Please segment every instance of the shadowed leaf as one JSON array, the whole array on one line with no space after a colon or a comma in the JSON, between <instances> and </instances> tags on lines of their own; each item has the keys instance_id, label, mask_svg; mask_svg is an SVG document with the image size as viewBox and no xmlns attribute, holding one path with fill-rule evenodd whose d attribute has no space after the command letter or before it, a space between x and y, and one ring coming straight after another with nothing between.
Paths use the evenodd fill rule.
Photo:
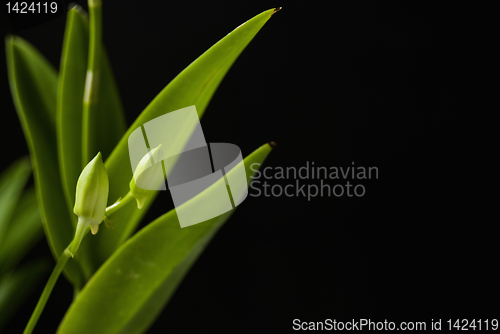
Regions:
<instances>
[{"instance_id":1,"label":"shadowed leaf","mask_svg":"<svg viewBox=\"0 0 500 334\"><path fill-rule=\"evenodd\" d=\"M3 240L18 201L31 173L31 168L29 160L27 158L23 158L12 163L7 170L2 172L0 176L0 247L3 243Z\"/></svg>"},{"instance_id":2,"label":"shadowed leaf","mask_svg":"<svg viewBox=\"0 0 500 334\"><path fill-rule=\"evenodd\" d=\"M24 192L16 208L4 241L0 246L0 272L4 272L15 267L26 253L33 247L34 247L43 235L41 219L36 198L35 190L32 187Z\"/></svg>"},{"instance_id":3,"label":"shadowed leaf","mask_svg":"<svg viewBox=\"0 0 500 334\"><path fill-rule=\"evenodd\" d=\"M6 38L6 47L9 81L14 104L19 117L28 146L33 167L38 200L44 226L44 230L54 257L58 257L73 238L74 229L71 223L72 218L68 212L61 183L57 155L55 119L57 88L57 73L42 55L30 44L21 38L11 36ZM81 287L84 281L82 273L76 262L72 261L65 267L65 272L72 283Z\"/></svg>"},{"instance_id":4,"label":"shadowed leaf","mask_svg":"<svg viewBox=\"0 0 500 334\"><path fill-rule=\"evenodd\" d=\"M43 284L49 271L51 264L46 258L42 260L36 260L26 264L13 272L7 273L0 277L0 330L5 326L8 320L19 308L23 303L31 294L37 286Z\"/></svg>"}]
</instances>

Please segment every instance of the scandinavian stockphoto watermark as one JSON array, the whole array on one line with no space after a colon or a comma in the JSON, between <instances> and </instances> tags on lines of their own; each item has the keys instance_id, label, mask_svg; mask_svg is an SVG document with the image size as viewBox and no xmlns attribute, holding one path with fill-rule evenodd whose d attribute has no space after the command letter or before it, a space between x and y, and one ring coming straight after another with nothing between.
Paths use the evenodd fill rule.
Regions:
<instances>
[{"instance_id":1,"label":"scandinavian stockphoto watermark","mask_svg":"<svg viewBox=\"0 0 500 334\"><path fill-rule=\"evenodd\" d=\"M131 133L128 139L129 154L132 170L134 174L131 184L131 191L141 207L143 198L148 198L149 192L169 189L175 206L180 225L184 227L200 223L228 212L240 204L247 197L248 187L245 169L241 152L237 145L225 143L206 143L197 112L195 106L179 109L153 119L140 126ZM195 197L206 190L210 192L206 196Z\"/></svg>"},{"instance_id":2,"label":"scandinavian stockphoto watermark","mask_svg":"<svg viewBox=\"0 0 500 334\"><path fill-rule=\"evenodd\" d=\"M247 179L247 174L240 149L236 145L225 143L206 143L195 106L190 106L157 117L136 128L128 137L129 154L133 177L130 185L131 193L137 201L139 209L143 206L154 191L169 189L176 209L176 213L181 227L185 227L200 223L228 212L243 202L249 193ZM259 171L260 164L255 163L250 166L250 172L254 173L250 187L250 196L266 196L306 197L308 201L316 197L362 197L367 193L363 180L378 179L378 168L353 165L345 167L333 167L315 166L314 162L307 162L303 167L266 167ZM206 191L206 196L196 196Z\"/></svg>"},{"instance_id":3,"label":"scandinavian stockphoto watermark","mask_svg":"<svg viewBox=\"0 0 500 334\"><path fill-rule=\"evenodd\" d=\"M304 166L298 167L271 167L269 166L259 170L260 164L256 163L252 164L249 168L255 173L252 178L249 195L253 197L265 196L266 197L305 197L309 202L312 198L319 197L363 197L366 193L366 187L362 182L367 180L378 179L379 175L378 167L371 167L357 166L354 161L350 166L333 166L329 167L321 166L315 166L315 163L307 161Z\"/></svg>"}]
</instances>

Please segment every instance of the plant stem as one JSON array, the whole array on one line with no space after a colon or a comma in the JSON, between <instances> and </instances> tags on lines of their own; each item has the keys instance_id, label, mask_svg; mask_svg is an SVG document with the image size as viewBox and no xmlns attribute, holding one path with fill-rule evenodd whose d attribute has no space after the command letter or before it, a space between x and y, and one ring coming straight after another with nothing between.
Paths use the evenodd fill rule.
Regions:
<instances>
[{"instance_id":1,"label":"plant stem","mask_svg":"<svg viewBox=\"0 0 500 334\"><path fill-rule=\"evenodd\" d=\"M84 92L82 130L82 166L85 167L95 153L94 126L96 119L96 109L98 97L100 74L100 69L102 30L102 6L100 0L88 0L89 12L89 49L86 80Z\"/></svg>"},{"instance_id":2,"label":"plant stem","mask_svg":"<svg viewBox=\"0 0 500 334\"><path fill-rule=\"evenodd\" d=\"M120 209L128 203L133 197L131 194L130 190L120 201L106 208L106 216L108 217Z\"/></svg>"},{"instance_id":3,"label":"plant stem","mask_svg":"<svg viewBox=\"0 0 500 334\"><path fill-rule=\"evenodd\" d=\"M55 267L52 272L39 300L33 313L24 331L24 334L30 334L33 330L36 325L39 318L43 310L54 287L56 282L68 260L71 255L65 250L60 256Z\"/></svg>"},{"instance_id":4,"label":"plant stem","mask_svg":"<svg viewBox=\"0 0 500 334\"><path fill-rule=\"evenodd\" d=\"M88 221L84 218L79 218L75 233L74 239L66 249L65 251L69 252L70 256L74 257L80 245L83 238L88 231L87 227L90 225L88 225Z\"/></svg>"},{"instance_id":5,"label":"plant stem","mask_svg":"<svg viewBox=\"0 0 500 334\"><path fill-rule=\"evenodd\" d=\"M39 300L24 331L24 334L28 334L32 333L43 310L57 281L69 258L73 256L76 252L80 243L87 231L88 224L85 224L79 220L75 237L72 242L64 251L60 256L55 267L52 272ZM120 201L106 208L106 215L109 216L127 204L133 197L129 191Z\"/></svg>"}]
</instances>

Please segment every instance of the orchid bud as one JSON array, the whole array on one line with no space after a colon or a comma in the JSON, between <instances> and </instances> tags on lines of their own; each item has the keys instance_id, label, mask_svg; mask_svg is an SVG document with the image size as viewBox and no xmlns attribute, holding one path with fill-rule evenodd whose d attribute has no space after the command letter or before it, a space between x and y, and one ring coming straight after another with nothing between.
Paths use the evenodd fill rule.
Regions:
<instances>
[{"instance_id":1,"label":"orchid bud","mask_svg":"<svg viewBox=\"0 0 500 334\"><path fill-rule=\"evenodd\" d=\"M130 182L130 194L136 199L139 210L141 209L149 197L156 191L161 189L165 189L163 168L161 161L163 160L162 154L161 143L159 146L149 152L141 159L134 172L132 180Z\"/></svg>"},{"instance_id":2,"label":"orchid bud","mask_svg":"<svg viewBox=\"0 0 500 334\"><path fill-rule=\"evenodd\" d=\"M108 199L109 185L108 177L100 151L87 165L80 174L76 188L76 194L74 212L78 217L78 223L74 240L68 249L73 257L78 248L83 237L87 226L90 227L92 234L97 234L99 225L103 220L105 216L105 212Z\"/></svg>"}]
</instances>

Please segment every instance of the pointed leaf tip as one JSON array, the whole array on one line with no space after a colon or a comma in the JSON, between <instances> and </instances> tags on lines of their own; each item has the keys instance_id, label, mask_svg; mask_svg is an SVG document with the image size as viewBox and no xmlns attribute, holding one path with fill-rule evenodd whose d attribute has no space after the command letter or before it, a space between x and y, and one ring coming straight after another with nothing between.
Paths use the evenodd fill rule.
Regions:
<instances>
[{"instance_id":1,"label":"pointed leaf tip","mask_svg":"<svg viewBox=\"0 0 500 334\"><path fill-rule=\"evenodd\" d=\"M106 167L110 176L110 198L116 198L128 192L126 185L131 179L132 174L122 167L130 162L128 151L128 136L141 125L157 117L164 115L166 110L173 111L189 106L195 105L200 118L216 90L233 63L271 16L276 9L271 8L257 15L238 27L204 53L168 84L162 91L146 108L131 126L111 155L107 158ZM113 234L105 230L98 234L98 253L103 261L112 254L116 247L125 241L132 234L140 219L146 211L141 211L134 205L129 205L114 214L113 219L126 228L117 229ZM147 207L152 201L153 195L144 206ZM265 149L270 150L270 146L264 143Z\"/></svg>"}]
</instances>

